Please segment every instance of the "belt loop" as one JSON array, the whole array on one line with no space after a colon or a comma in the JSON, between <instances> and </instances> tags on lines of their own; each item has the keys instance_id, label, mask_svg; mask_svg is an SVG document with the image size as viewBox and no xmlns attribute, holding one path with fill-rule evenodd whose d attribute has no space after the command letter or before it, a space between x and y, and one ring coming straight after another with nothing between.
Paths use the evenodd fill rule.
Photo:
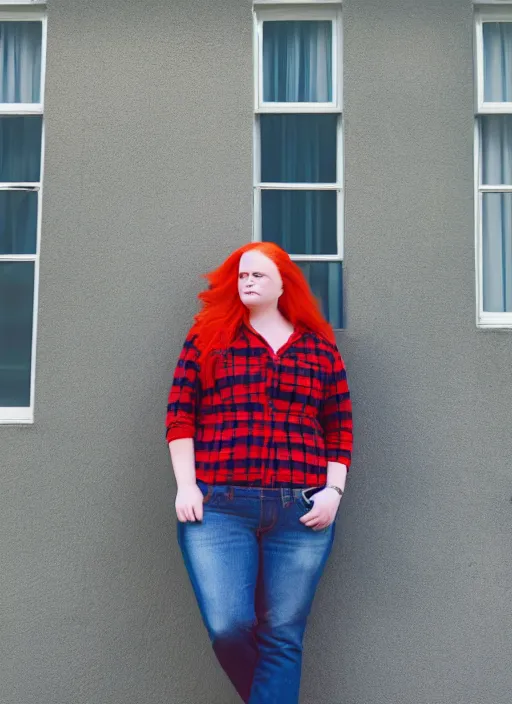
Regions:
<instances>
[{"instance_id":1,"label":"belt loop","mask_svg":"<svg viewBox=\"0 0 512 704\"><path fill-rule=\"evenodd\" d=\"M228 493L228 498L229 500L233 500L234 496L234 486L231 485L229 488Z\"/></svg>"},{"instance_id":2,"label":"belt loop","mask_svg":"<svg viewBox=\"0 0 512 704\"><path fill-rule=\"evenodd\" d=\"M281 490L281 496L283 508L287 506L292 502L293 498L293 494L292 490L288 487L283 487Z\"/></svg>"}]
</instances>

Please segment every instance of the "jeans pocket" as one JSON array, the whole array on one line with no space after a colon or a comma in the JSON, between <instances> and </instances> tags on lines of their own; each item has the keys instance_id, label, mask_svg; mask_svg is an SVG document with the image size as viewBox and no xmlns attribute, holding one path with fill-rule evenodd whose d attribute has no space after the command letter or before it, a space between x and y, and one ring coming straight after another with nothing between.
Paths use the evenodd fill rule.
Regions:
<instances>
[{"instance_id":1,"label":"jeans pocket","mask_svg":"<svg viewBox=\"0 0 512 704\"><path fill-rule=\"evenodd\" d=\"M213 494L213 485L205 482L201 480L196 480L197 485L203 494L203 505L210 501Z\"/></svg>"}]
</instances>

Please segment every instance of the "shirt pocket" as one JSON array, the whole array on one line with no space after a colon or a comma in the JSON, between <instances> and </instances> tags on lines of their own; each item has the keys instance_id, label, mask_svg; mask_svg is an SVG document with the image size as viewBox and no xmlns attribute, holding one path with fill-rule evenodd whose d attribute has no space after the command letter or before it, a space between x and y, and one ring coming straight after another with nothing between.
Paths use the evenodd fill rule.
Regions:
<instances>
[{"instance_id":1,"label":"shirt pocket","mask_svg":"<svg viewBox=\"0 0 512 704\"><path fill-rule=\"evenodd\" d=\"M229 349L222 354L222 363L217 366L218 372L216 382L221 402L225 405L238 407L242 404L258 402L265 385L265 362L261 355L248 355L245 350L235 350Z\"/></svg>"},{"instance_id":2,"label":"shirt pocket","mask_svg":"<svg viewBox=\"0 0 512 704\"><path fill-rule=\"evenodd\" d=\"M325 373L321 365L314 360L309 360L306 356L288 355L281 361L281 371L279 381L279 395L283 398L288 398L290 402L299 404L303 407L310 406L318 408L323 397L325 381Z\"/></svg>"}]
</instances>

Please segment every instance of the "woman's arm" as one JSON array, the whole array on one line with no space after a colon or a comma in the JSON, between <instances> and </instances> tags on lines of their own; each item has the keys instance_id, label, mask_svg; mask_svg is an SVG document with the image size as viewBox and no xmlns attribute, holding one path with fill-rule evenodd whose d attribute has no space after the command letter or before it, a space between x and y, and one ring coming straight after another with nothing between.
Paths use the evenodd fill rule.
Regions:
<instances>
[{"instance_id":1,"label":"woman's arm","mask_svg":"<svg viewBox=\"0 0 512 704\"><path fill-rule=\"evenodd\" d=\"M336 347L334 361L328 384L325 391L324 400L319 415L319 419L324 431L326 451L328 461L327 468L327 485L332 484L344 491L348 469L351 461L352 445L352 408L344 363L339 352ZM331 524L335 519L341 497L334 489L326 488L314 495L312 509L299 520L314 530L321 530Z\"/></svg>"},{"instance_id":2,"label":"woman's arm","mask_svg":"<svg viewBox=\"0 0 512 704\"><path fill-rule=\"evenodd\" d=\"M327 484L338 486L343 492L345 490L345 486L347 474L348 471L347 466L341 463L329 461L327 467Z\"/></svg>"},{"instance_id":3,"label":"woman's arm","mask_svg":"<svg viewBox=\"0 0 512 704\"><path fill-rule=\"evenodd\" d=\"M345 467L345 474L349 469L351 461L353 441L352 407L344 362L337 348L335 348L333 365L329 381L326 388L323 403L319 415L319 419L324 431L327 458L329 465L341 465ZM340 472L343 476L343 470L334 466L330 469L338 479Z\"/></svg>"},{"instance_id":4,"label":"woman's arm","mask_svg":"<svg viewBox=\"0 0 512 704\"><path fill-rule=\"evenodd\" d=\"M166 419L166 436L178 489L175 506L178 519L182 522L188 521L203 520L203 495L196 482L194 442L196 423L197 402L200 390L199 369L199 351L194 342L194 337L188 336L183 347L176 367L172 385L169 394Z\"/></svg>"}]
</instances>

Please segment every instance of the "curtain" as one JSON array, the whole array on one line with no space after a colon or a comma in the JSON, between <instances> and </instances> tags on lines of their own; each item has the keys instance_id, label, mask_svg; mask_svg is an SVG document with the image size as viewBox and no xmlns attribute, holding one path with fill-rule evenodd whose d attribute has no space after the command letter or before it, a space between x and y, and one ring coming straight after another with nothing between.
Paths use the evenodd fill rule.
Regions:
<instances>
[{"instance_id":1,"label":"curtain","mask_svg":"<svg viewBox=\"0 0 512 704\"><path fill-rule=\"evenodd\" d=\"M309 283L313 293L320 302L323 315L327 318L334 328L342 328L344 323L343 320L343 305L339 304L343 300L342 291L342 262L306 262L300 261L296 262L303 272Z\"/></svg>"},{"instance_id":2,"label":"curtain","mask_svg":"<svg viewBox=\"0 0 512 704\"><path fill-rule=\"evenodd\" d=\"M485 312L512 312L512 195L504 193L483 193L482 198L483 305ZM512 22L485 22L483 26L484 80L484 101L498 102L512 101ZM482 184L487 185L512 185L512 115L487 115L481 117L482 149Z\"/></svg>"},{"instance_id":3,"label":"curtain","mask_svg":"<svg viewBox=\"0 0 512 704\"><path fill-rule=\"evenodd\" d=\"M265 183L336 183L337 114L276 114L260 116L261 138L261 181ZM292 190L262 191L263 239L274 241L291 253L300 254L337 254L336 225L336 191Z\"/></svg>"},{"instance_id":4,"label":"curtain","mask_svg":"<svg viewBox=\"0 0 512 704\"><path fill-rule=\"evenodd\" d=\"M512 193L482 193L483 306L485 312L512 312ZM481 117L482 149L482 185L512 185L512 115L489 115Z\"/></svg>"},{"instance_id":5,"label":"curtain","mask_svg":"<svg viewBox=\"0 0 512 704\"><path fill-rule=\"evenodd\" d=\"M30 405L30 385L34 283L34 262L0 262L0 407L26 407Z\"/></svg>"},{"instance_id":6,"label":"curtain","mask_svg":"<svg viewBox=\"0 0 512 704\"><path fill-rule=\"evenodd\" d=\"M328 21L268 21L263 23L263 86L264 102L330 102L332 98L332 23Z\"/></svg>"},{"instance_id":7,"label":"curtain","mask_svg":"<svg viewBox=\"0 0 512 704\"><path fill-rule=\"evenodd\" d=\"M35 103L40 102L42 26L41 22L23 22L5 21L0 23L0 64L1 90L0 102L9 103Z\"/></svg>"},{"instance_id":8,"label":"curtain","mask_svg":"<svg viewBox=\"0 0 512 704\"><path fill-rule=\"evenodd\" d=\"M0 254L36 254L38 193L33 191L7 190L0 190Z\"/></svg>"},{"instance_id":9,"label":"curtain","mask_svg":"<svg viewBox=\"0 0 512 704\"><path fill-rule=\"evenodd\" d=\"M484 101L489 102L495 102L512 101L512 22L484 22L483 28L484 74Z\"/></svg>"},{"instance_id":10,"label":"curtain","mask_svg":"<svg viewBox=\"0 0 512 704\"><path fill-rule=\"evenodd\" d=\"M27 116L0 116L0 182L40 182L41 145L42 133L42 115L31 115Z\"/></svg>"}]
</instances>

